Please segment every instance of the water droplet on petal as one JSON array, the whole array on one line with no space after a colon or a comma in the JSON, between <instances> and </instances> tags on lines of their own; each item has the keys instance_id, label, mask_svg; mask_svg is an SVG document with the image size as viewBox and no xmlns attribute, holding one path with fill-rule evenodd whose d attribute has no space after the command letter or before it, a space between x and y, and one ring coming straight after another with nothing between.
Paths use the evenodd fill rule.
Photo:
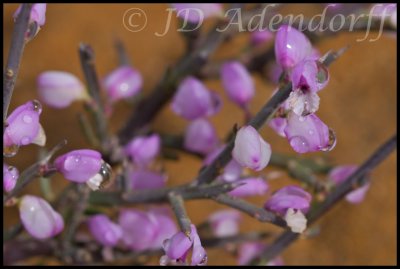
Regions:
<instances>
[{"instance_id":1,"label":"water droplet on petal","mask_svg":"<svg viewBox=\"0 0 400 269\"><path fill-rule=\"evenodd\" d=\"M37 100L35 100L31 101L31 102L33 106L33 110L39 113L39 115L42 111L42 107L41 103Z\"/></svg>"},{"instance_id":2,"label":"water droplet on petal","mask_svg":"<svg viewBox=\"0 0 400 269\"><path fill-rule=\"evenodd\" d=\"M64 163L64 169L68 171L70 171L76 168L77 164L77 159L78 158L70 156L72 157L67 157ZM79 162L79 159L78 160Z\"/></svg>"},{"instance_id":3,"label":"water droplet on petal","mask_svg":"<svg viewBox=\"0 0 400 269\"><path fill-rule=\"evenodd\" d=\"M300 136L295 136L291 138L289 142L292 147L296 152L301 153L305 153L309 151L309 145L307 141L307 140Z\"/></svg>"},{"instance_id":4,"label":"water droplet on petal","mask_svg":"<svg viewBox=\"0 0 400 269\"><path fill-rule=\"evenodd\" d=\"M337 139L336 141L336 136L335 132L331 129L329 129L329 140L327 145L326 146L326 147L321 148L321 151L330 151L335 147L336 143Z\"/></svg>"},{"instance_id":5,"label":"water droplet on petal","mask_svg":"<svg viewBox=\"0 0 400 269\"><path fill-rule=\"evenodd\" d=\"M313 135L314 131L310 129L308 132L309 135Z\"/></svg>"},{"instance_id":6,"label":"water droplet on petal","mask_svg":"<svg viewBox=\"0 0 400 269\"><path fill-rule=\"evenodd\" d=\"M108 163L104 162L103 162L99 171L99 173L102 177L103 180L102 181L99 187L101 189L102 189L109 186L110 184L108 183L112 182L112 175L113 175L111 166Z\"/></svg>"},{"instance_id":7,"label":"water droplet on petal","mask_svg":"<svg viewBox=\"0 0 400 269\"><path fill-rule=\"evenodd\" d=\"M12 157L16 155L19 149L19 145L13 144L9 146L4 146L3 149L3 156L6 157Z\"/></svg>"},{"instance_id":8,"label":"water droplet on petal","mask_svg":"<svg viewBox=\"0 0 400 269\"><path fill-rule=\"evenodd\" d=\"M20 141L21 145L26 145L30 143L31 141L32 140L28 137L27 136L23 137Z\"/></svg>"},{"instance_id":9,"label":"water droplet on petal","mask_svg":"<svg viewBox=\"0 0 400 269\"><path fill-rule=\"evenodd\" d=\"M32 117L28 115L24 115L23 118L23 122L27 124L31 123L32 121Z\"/></svg>"}]
</instances>

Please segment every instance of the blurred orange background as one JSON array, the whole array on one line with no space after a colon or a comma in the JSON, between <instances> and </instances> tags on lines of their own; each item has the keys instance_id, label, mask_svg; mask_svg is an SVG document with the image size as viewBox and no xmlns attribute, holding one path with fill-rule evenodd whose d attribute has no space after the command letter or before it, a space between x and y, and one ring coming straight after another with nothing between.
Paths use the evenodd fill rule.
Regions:
<instances>
[{"instance_id":1,"label":"blurred orange background","mask_svg":"<svg viewBox=\"0 0 400 269\"><path fill-rule=\"evenodd\" d=\"M177 20L173 19L170 31L164 37L157 37L154 33L163 31L167 20L167 4L49 4L47 8L46 23L35 39L26 46L9 111L29 100L37 98L36 77L42 72L48 70L61 70L71 72L84 81L77 51L80 41L92 45L96 55L96 65L99 76L103 77L118 65L113 44L115 36L122 39L135 67L141 71L144 78L144 92L148 93L157 84L166 68L177 61L184 52L185 46L182 36L176 30ZM396 37L383 35L377 42L354 42L358 38L362 38L365 33L342 33L325 39L316 45L321 53L351 45L349 50L329 68L331 77L328 86L320 92L321 102L318 116L337 133L337 144L334 150L327 154L334 164L360 164L384 141L396 131L396 70ZM321 232L317 237L298 240L282 253L286 265L396 265L396 212L396 164L397 152L394 152L372 174L372 185L365 201L359 205L352 205L342 202L318 222ZM60 153L83 147L88 147L77 123L77 113L83 110L81 103L74 103L69 109L57 110L45 106L40 120L47 134L47 148L52 147L65 137L69 143ZM221 94L224 102L222 111L211 119L217 128L218 135L222 140L235 123L242 124L242 115L235 105L227 100L219 80L205 80L207 86ZM169 175L169 185L176 185L193 179L201 165L200 160L183 154L180 162L168 160L164 163ZM176 116L167 104L152 125L158 131L177 134L183 131L187 122ZM201 223L213 210L225 208L210 201L191 201L186 203L189 215L194 223ZM129 8L140 8L147 14L147 25L141 32L129 32L123 24L123 15ZM18 8L16 4L5 4L4 8L3 65L7 59L13 25L12 13ZM255 74L257 96L251 103L250 109L255 114L266 101L274 89L274 85L264 81ZM39 147L31 145L21 149L17 156L6 161L17 168L21 171L36 160ZM277 136L269 127L261 129L262 137L271 144L274 151L295 155L286 140ZM235 55L246 42L249 34L243 34L226 43L217 51L215 58ZM235 264L235 258L221 250L209 249L209 265L222 265ZM118 130L130 111L129 104L120 101L110 122L113 131ZM280 230L245 216L241 231L260 230ZM320 10L314 5L290 5L285 11L289 13L311 15ZM19 212L14 208L5 208L3 225L8 226L16 222ZM271 183L271 190L294 181L285 175ZM57 174L52 180L56 191L60 191L68 182ZM37 181L29 186L26 192L40 194ZM250 199L261 206L266 197ZM277 170L272 167L266 167L265 173ZM309 153L308 157L323 155L323 153ZM371 38L377 36L371 33Z\"/></svg>"}]
</instances>

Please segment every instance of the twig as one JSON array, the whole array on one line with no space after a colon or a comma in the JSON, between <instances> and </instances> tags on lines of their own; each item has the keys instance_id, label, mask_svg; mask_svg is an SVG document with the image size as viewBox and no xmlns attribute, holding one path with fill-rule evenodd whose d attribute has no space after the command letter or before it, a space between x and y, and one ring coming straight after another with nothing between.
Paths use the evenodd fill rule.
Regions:
<instances>
[{"instance_id":1,"label":"twig","mask_svg":"<svg viewBox=\"0 0 400 269\"><path fill-rule=\"evenodd\" d=\"M79 49L79 53L81 64L88 87L89 94L92 99L91 103L89 104L94 114L95 125L97 128L97 134L99 138L102 150L108 153L107 144L108 134L107 125L107 121L105 115L104 109L104 105L101 99L100 92L100 88L96 70L94 64L94 53L92 48L88 45L84 44L80 44Z\"/></svg>"},{"instance_id":2,"label":"twig","mask_svg":"<svg viewBox=\"0 0 400 269\"><path fill-rule=\"evenodd\" d=\"M174 192L170 192L168 195L168 199L175 214L177 218L180 227L183 233L189 238L190 238L191 232L191 222L187 214L186 210L184 206L184 201L181 195L177 194Z\"/></svg>"},{"instance_id":3,"label":"twig","mask_svg":"<svg viewBox=\"0 0 400 269\"><path fill-rule=\"evenodd\" d=\"M8 230L3 230L3 244L7 241L12 239L16 236L21 232L23 231L23 228L21 223L20 222L7 229Z\"/></svg>"},{"instance_id":4,"label":"twig","mask_svg":"<svg viewBox=\"0 0 400 269\"><path fill-rule=\"evenodd\" d=\"M347 194L355 188L365 184L369 179L368 174L378 165L389 156L390 153L396 148L397 142L397 134L396 134L388 140L375 151L362 165L341 184L329 194L328 194L323 202L308 213L307 216L308 224L312 224L342 199ZM293 233L290 231L285 231L275 240L271 246L267 248L265 252L258 258L262 263L275 257L298 238L299 234Z\"/></svg>"},{"instance_id":5,"label":"twig","mask_svg":"<svg viewBox=\"0 0 400 269\"><path fill-rule=\"evenodd\" d=\"M244 200L233 197L226 194L221 194L217 196L211 198L219 203L223 204L241 211L256 219L261 222L268 222L276 225L280 227L287 227L286 221L274 213L273 213L262 208L256 206Z\"/></svg>"},{"instance_id":6,"label":"twig","mask_svg":"<svg viewBox=\"0 0 400 269\"><path fill-rule=\"evenodd\" d=\"M22 4L22 9L15 22L15 26L13 31L9 53L6 67L5 67L3 75L3 134L5 129L4 124L6 120L7 115L9 106L13 92L16 80L19 72L19 68L22 56L26 42L25 41L25 36L28 29L32 4Z\"/></svg>"},{"instance_id":7,"label":"twig","mask_svg":"<svg viewBox=\"0 0 400 269\"><path fill-rule=\"evenodd\" d=\"M293 83L289 82L281 87L276 94L275 93L269 101L268 101L248 124L256 129L260 129L265 123L274 113L279 106L288 98L290 93L292 89L292 84ZM232 137L222 152L216 157L212 163L200 171L199 175L197 179L197 184L203 184L212 182L216 178L218 171L222 168L232 159L231 152L233 150L235 137ZM328 66L341 55L345 51L342 49L335 53L330 53L324 58L323 63L326 66Z\"/></svg>"},{"instance_id":8,"label":"twig","mask_svg":"<svg viewBox=\"0 0 400 269\"><path fill-rule=\"evenodd\" d=\"M130 59L123 43L120 38L115 38L114 44L116 52L117 52L118 62L120 66L122 66L131 65L131 61Z\"/></svg>"},{"instance_id":9,"label":"twig","mask_svg":"<svg viewBox=\"0 0 400 269\"><path fill-rule=\"evenodd\" d=\"M52 173L55 172L54 169L48 167L48 163L52 156L59 150L66 145L67 141L68 140L64 140L58 144L45 155L45 157L40 160L29 167L21 173L13 190L6 195L4 197L3 201L4 203L8 200L16 195L28 184L38 176L48 176Z\"/></svg>"}]
</instances>

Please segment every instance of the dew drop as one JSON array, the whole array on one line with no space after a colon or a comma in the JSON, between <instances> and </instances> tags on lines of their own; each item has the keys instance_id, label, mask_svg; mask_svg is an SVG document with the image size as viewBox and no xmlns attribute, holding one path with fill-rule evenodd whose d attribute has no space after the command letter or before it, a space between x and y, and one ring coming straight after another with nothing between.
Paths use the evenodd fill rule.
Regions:
<instances>
[{"instance_id":1,"label":"dew drop","mask_svg":"<svg viewBox=\"0 0 400 269\"><path fill-rule=\"evenodd\" d=\"M336 143L337 139L336 141L336 136L335 132L331 129L329 129L329 140L327 145L325 146L327 147L321 148L321 151L330 151L335 147Z\"/></svg>"},{"instance_id":2,"label":"dew drop","mask_svg":"<svg viewBox=\"0 0 400 269\"><path fill-rule=\"evenodd\" d=\"M72 171L72 170L76 169L77 165L78 161L79 163L79 158L78 158L75 156L69 156L71 157L67 157L64 163L64 169L68 171Z\"/></svg>"},{"instance_id":3,"label":"dew drop","mask_svg":"<svg viewBox=\"0 0 400 269\"><path fill-rule=\"evenodd\" d=\"M291 138L289 142L292 147L296 152L301 153L305 153L309 151L309 145L307 141L303 137L299 136L295 136Z\"/></svg>"},{"instance_id":4,"label":"dew drop","mask_svg":"<svg viewBox=\"0 0 400 269\"><path fill-rule=\"evenodd\" d=\"M314 131L310 129L308 132L309 135L313 135L314 133Z\"/></svg>"},{"instance_id":5,"label":"dew drop","mask_svg":"<svg viewBox=\"0 0 400 269\"><path fill-rule=\"evenodd\" d=\"M111 166L108 163L104 162L103 162L100 168L99 173L101 175L102 179L102 181L99 187L101 189L102 189L109 186L109 184L112 180L112 175L113 175Z\"/></svg>"},{"instance_id":6,"label":"dew drop","mask_svg":"<svg viewBox=\"0 0 400 269\"><path fill-rule=\"evenodd\" d=\"M19 149L19 145L13 144L9 146L4 146L3 149L3 156L6 157L12 157L16 155Z\"/></svg>"},{"instance_id":7,"label":"dew drop","mask_svg":"<svg viewBox=\"0 0 400 269\"><path fill-rule=\"evenodd\" d=\"M37 100L32 100L34 101L31 101L33 108L33 110L39 113L39 115L42 111L42 107L41 103Z\"/></svg>"},{"instance_id":8,"label":"dew drop","mask_svg":"<svg viewBox=\"0 0 400 269\"><path fill-rule=\"evenodd\" d=\"M27 124L30 124L32 121L32 117L28 115L24 115L23 118L23 122Z\"/></svg>"},{"instance_id":9,"label":"dew drop","mask_svg":"<svg viewBox=\"0 0 400 269\"><path fill-rule=\"evenodd\" d=\"M26 145L30 143L31 141L32 140L28 137L27 136L23 137L20 141L21 145Z\"/></svg>"}]
</instances>

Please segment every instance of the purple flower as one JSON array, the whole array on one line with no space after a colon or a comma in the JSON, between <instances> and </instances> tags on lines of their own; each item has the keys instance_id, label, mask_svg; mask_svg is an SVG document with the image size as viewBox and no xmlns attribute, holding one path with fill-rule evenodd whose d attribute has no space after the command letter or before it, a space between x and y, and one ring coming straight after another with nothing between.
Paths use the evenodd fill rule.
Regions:
<instances>
[{"instance_id":1,"label":"purple flower","mask_svg":"<svg viewBox=\"0 0 400 269\"><path fill-rule=\"evenodd\" d=\"M139 71L129 66L121 66L115 70L105 77L103 84L108 96L112 102L114 102L121 99L125 99L133 96L139 93L143 85L143 80L141 75Z\"/></svg>"},{"instance_id":2,"label":"purple flower","mask_svg":"<svg viewBox=\"0 0 400 269\"><path fill-rule=\"evenodd\" d=\"M253 97L255 92L255 88L254 83L251 76L247 70L240 62L236 61L231 61L223 64L221 71L221 77L223 86L228 96L231 100L237 104L242 107L246 105Z\"/></svg>"},{"instance_id":3,"label":"purple flower","mask_svg":"<svg viewBox=\"0 0 400 269\"><path fill-rule=\"evenodd\" d=\"M21 198L19 205L20 218L24 227L31 236L38 239L44 239L52 237L58 234L63 230L64 226L64 222L60 214L55 211L48 202L41 198L34 196L30 195L26 195Z\"/></svg>"},{"instance_id":4,"label":"purple flower","mask_svg":"<svg viewBox=\"0 0 400 269\"><path fill-rule=\"evenodd\" d=\"M265 209L275 212L281 215L285 215L287 210L291 208L292 209L298 210L305 214L308 212L312 198L310 194L299 187L295 186L287 186L280 189L273 194L264 205Z\"/></svg>"},{"instance_id":5,"label":"purple flower","mask_svg":"<svg viewBox=\"0 0 400 269\"><path fill-rule=\"evenodd\" d=\"M33 4L31 10L30 18L30 22L36 22L39 26L43 26L45 23L46 4L42 3L43 4ZM17 18L21 11L22 5L20 5L16 11L13 16L15 20Z\"/></svg>"},{"instance_id":6,"label":"purple flower","mask_svg":"<svg viewBox=\"0 0 400 269\"><path fill-rule=\"evenodd\" d=\"M132 209L126 209L121 211L119 217L119 223L122 229L123 233L122 239L125 245L131 249L136 251L140 251L148 249L157 249L161 247L164 240L172 236L177 230L176 225L163 209L157 208L159 209L153 209L148 212Z\"/></svg>"},{"instance_id":7,"label":"purple flower","mask_svg":"<svg viewBox=\"0 0 400 269\"><path fill-rule=\"evenodd\" d=\"M3 163L3 188L5 192L9 192L13 190L17 182L17 180L19 176L19 172L15 167L7 165L8 164Z\"/></svg>"},{"instance_id":8,"label":"purple flower","mask_svg":"<svg viewBox=\"0 0 400 269\"><path fill-rule=\"evenodd\" d=\"M257 242L248 242L240 245L238 258L238 264L241 265L245 265L249 264L252 260L258 256L266 249L267 245ZM270 261L265 265L284 265L283 262L282 258L279 256Z\"/></svg>"},{"instance_id":9,"label":"purple flower","mask_svg":"<svg viewBox=\"0 0 400 269\"><path fill-rule=\"evenodd\" d=\"M210 92L201 81L193 77L186 77L180 84L172 102L172 108L175 113L180 116L188 120L192 120L207 116L213 115L219 111L221 103L221 101L218 96L214 93Z\"/></svg>"},{"instance_id":10,"label":"purple flower","mask_svg":"<svg viewBox=\"0 0 400 269\"><path fill-rule=\"evenodd\" d=\"M238 131L236 135L234 148L232 152L233 158L241 165L252 169L256 171L259 171L265 168L269 162L271 155L271 148L269 144L263 140L257 131L253 127L249 125L250 126L244 126Z\"/></svg>"},{"instance_id":11,"label":"purple flower","mask_svg":"<svg viewBox=\"0 0 400 269\"><path fill-rule=\"evenodd\" d=\"M192 246L192 250L191 265L205 265L207 262L207 256L205 251L201 244L201 242L195 226L191 223L191 233L189 238L182 232L178 232L169 239L165 240L163 244L163 248L166 254L165 256L161 257L160 262L163 265L174 260L178 260L184 264L186 264L186 258L189 251Z\"/></svg>"},{"instance_id":12,"label":"purple flower","mask_svg":"<svg viewBox=\"0 0 400 269\"><path fill-rule=\"evenodd\" d=\"M336 141L333 136L329 129L315 114L311 114L306 116L299 116L294 113L289 113L287 120L287 125L284 130L286 136L291 146L296 152L300 153L304 153L318 151L328 151L333 149L336 143Z\"/></svg>"},{"instance_id":13,"label":"purple flower","mask_svg":"<svg viewBox=\"0 0 400 269\"><path fill-rule=\"evenodd\" d=\"M271 127L279 136L286 137L284 130L285 129L287 125L287 121L286 118L277 117L272 119L268 122L269 127Z\"/></svg>"},{"instance_id":14,"label":"purple flower","mask_svg":"<svg viewBox=\"0 0 400 269\"><path fill-rule=\"evenodd\" d=\"M70 105L73 101L78 100L82 100L88 98L86 93L85 88L81 81L75 76L71 73L59 71L47 71L40 74L37 80L38 92L41 99L44 103L51 107L58 108L64 108Z\"/></svg>"},{"instance_id":15,"label":"purple flower","mask_svg":"<svg viewBox=\"0 0 400 269\"><path fill-rule=\"evenodd\" d=\"M202 118L192 121L188 126L185 133L184 141L184 145L185 149L202 154L206 154L210 152L215 149L218 143L218 138L214 126L207 120Z\"/></svg>"},{"instance_id":16,"label":"purple flower","mask_svg":"<svg viewBox=\"0 0 400 269\"><path fill-rule=\"evenodd\" d=\"M355 165L344 165L342 166L338 166L330 171L328 178L332 181L337 185L341 184L342 183L359 168ZM370 186L370 183L368 183L351 192L346 195L346 200L350 203L357 204L362 202Z\"/></svg>"},{"instance_id":17,"label":"purple flower","mask_svg":"<svg viewBox=\"0 0 400 269\"><path fill-rule=\"evenodd\" d=\"M138 136L134 138L126 145L124 149L126 154L131 157L134 163L140 166L146 166L151 163L158 154L159 154L161 142L160 135L155 134L148 136Z\"/></svg>"},{"instance_id":18,"label":"purple flower","mask_svg":"<svg viewBox=\"0 0 400 269\"><path fill-rule=\"evenodd\" d=\"M167 180L167 176L164 174L147 170L131 170L128 175L131 183L131 189L134 190L151 189L160 188L165 186Z\"/></svg>"},{"instance_id":19,"label":"purple flower","mask_svg":"<svg viewBox=\"0 0 400 269\"><path fill-rule=\"evenodd\" d=\"M268 191L269 187L267 183L261 178L245 178L247 179L242 179L236 182L238 183L242 183L244 185L240 185L228 193L235 197L245 197L259 195L263 195Z\"/></svg>"},{"instance_id":20,"label":"purple flower","mask_svg":"<svg viewBox=\"0 0 400 269\"><path fill-rule=\"evenodd\" d=\"M250 42L255 46L264 44L265 43L272 40L274 36L272 32L267 29L264 29L260 30L258 29L252 32L251 33Z\"/></svg>"},{"instance_id":21,"label":"purple flower","mask_svg":"<svg viewBox=\"0 0 400 269\"><path fill-rule=\"evenodd\" d=\"M205 19L214 16L222 15L223 11L222 5L218 3L177 3L175 4L171 4L173 8L177 9L177 14L181 19L186 20L192 23L201 23Z\"/></svg>"},{"instance_id":22,"label":"purple flower","mask_svg":"<svg viewBox=\"0 0 400 269\"><path fill-rule=\"evenodd\" d=\"M236 235L239 231L239 222L241 221L241 217L239 212L235 210L222 210L215 212L209 216L208 220L211 226L214 236L219 237L224 237Z\"/></svg>"},{"instance_id":23,"label":"purple flower","mask_svg":"<svg viewBox=\"0 0 400 269\"><path fill-rule=\"evenodd\" d=\"M101 168L103 161L99 152L93 150L87 149L77 150L71 151L65 154L60 156L55 159L54 164L58 171L63 174L65 178L74 182L81 183L85 183L91 178L98 174Z\"/></svg>"},{"instance_id":24,"label":"purple flower","mask_svg":"<svg viewBox=\"0 0 400 269\"><path fill-rule=\"evenodd\" d=\"M26 145L33 143L44 146L46 139L43 129L39 122L39 117L42 111L40 102L34 100L26 103L16 108L8 117L6 121L7 123L5 131L3 137L3 142L5 147L19 146Z\"/></svg>"},{"instance_id":25,"label":"purple flower","mask_svg":"<svg viewBox=\"0 0 400 269\"><path fill-rule=\"evenodd\" d=\"M122 230L120 226L112 222L106 215L98 214L90 217L87 222L90 231L93 236L101 245L106 246L112 247L116 245L122 236Z\"/></svg>"},{"instance_id":26,"label":"purple flower","mask_svg":"<svg viewBox=\"0 0 400 269\"><path fill-rule=\"evenodd\" d=\"M286 25L282 25L278 30L276 34L275 43L275 54L277 63L284 69L291 69L300 62L308 57L312 52L312 47L310 42L306 36L301 32L290 26Z\"/></svg>"}]
</instances>

